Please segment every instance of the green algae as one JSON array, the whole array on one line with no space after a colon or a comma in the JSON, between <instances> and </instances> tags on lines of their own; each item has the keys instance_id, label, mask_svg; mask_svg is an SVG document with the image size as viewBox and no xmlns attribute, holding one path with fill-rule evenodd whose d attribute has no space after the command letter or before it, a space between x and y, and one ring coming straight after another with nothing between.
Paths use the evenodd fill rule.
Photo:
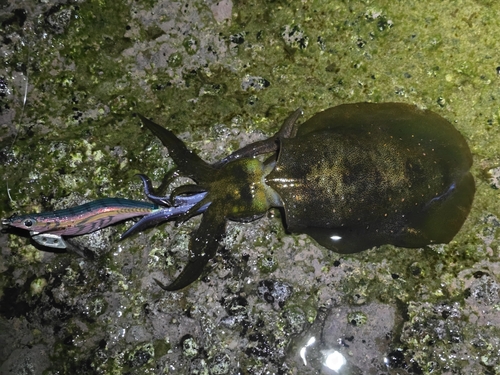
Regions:
<instances>
[{"instance_id":1,"label":"green algae","mask_svg":"<svg viewBox=\"0 0 500 375\"><path fill-rule=\"evenodd\" d=\"M368 318L365 313L364 313L360 311L355 311L348 314L347 319L348 323L353 325L354 326L358 326L366 324Z\"/></svg>"},{"instance_id":2,"label":"green algae","mask_svg":"<svg viewBox=\"0 0 500 375\"><path fill-rule=\"evenodd\" d=\"M47 280L46 280L43 278L38 278L33 281L30 286L31 293L33 296L36 295L40 294L47 285Z\"/></svg>"}]
</instances>

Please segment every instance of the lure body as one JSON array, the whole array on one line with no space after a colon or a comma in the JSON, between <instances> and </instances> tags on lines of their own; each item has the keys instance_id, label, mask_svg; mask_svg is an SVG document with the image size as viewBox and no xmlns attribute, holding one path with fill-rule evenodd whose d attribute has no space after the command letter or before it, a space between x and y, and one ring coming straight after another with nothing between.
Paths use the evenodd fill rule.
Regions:
<instances>
[{"instance_id":1,"label":"lure body","mask_svg":"<svg viewBox=\"0 0 500 375\"><path fill-rule=\"evenodd\" d=\"M41 245L56 248L67 248L62 236L77 236L90 233L114 224L121 221L136 217L144 216L153 213L160 208L156 205L151 203L120 198L104 198L74 207L48 212L14 216L7 219L2 220L2 224L8 226L28 230L32 238Z\"/></svg>"},{"instance_id":2,"label":"lure body","mask_svg":"<svg viewBox=\"0 0 500 375\"><path fill-rule=\"evenodd\" d=\"M449 242L459 230L470 211L475 190L474 180L469 171L472 163L472 156L463 136L446 120L437 114L402 103L357 103L337 106L317 114L300 126L295 123L302 111L294 112L275 135L268 139L248 145L214 164L204 162L170 131L141 116L142 123L163 142L177 166L178 175L190 178L197 183L176 188L168 199L196 196L195 203L180 216L184 220L203 212L201 224L190 240L190 260L179 276L163 289L176 290L186 287L200 276L208 260L214 256L225 233L226 220L247 221L263 216L270 207L279 207L283 212L287 231L295 233L305 233L327 248L340 253L353 253L384 244L391 244L403 247L421 247L429 244ZM262 162L254 157L268 153L266 161Z\"/></svg>"}]
</instances>

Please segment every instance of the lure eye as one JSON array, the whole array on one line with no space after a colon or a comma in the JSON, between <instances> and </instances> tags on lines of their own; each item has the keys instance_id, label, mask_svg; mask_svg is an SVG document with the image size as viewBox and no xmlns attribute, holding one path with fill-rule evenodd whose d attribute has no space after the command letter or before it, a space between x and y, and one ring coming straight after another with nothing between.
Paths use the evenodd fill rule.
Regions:
<instances>
[{"instance_id":1,"label":"lure eye","mask_svg":"<svg viewBox=\"0 0 500 375\"><path fill-rule=\"evenodd\" d=\"M28 219L24 221L24 225L27 227L31 227L33 225L33 221L30 219Z\"/></svg>"}]
</instances>

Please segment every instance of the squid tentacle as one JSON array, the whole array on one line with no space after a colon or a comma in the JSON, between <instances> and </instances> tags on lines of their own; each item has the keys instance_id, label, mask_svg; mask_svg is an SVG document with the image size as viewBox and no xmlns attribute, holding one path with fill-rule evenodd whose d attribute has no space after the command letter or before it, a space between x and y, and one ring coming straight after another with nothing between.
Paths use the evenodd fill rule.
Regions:
<instances>
[{"instance_id":1,"label":"squid tentacle","mask_svg":"<svg viewBox=\"0 0 500 375\"><path fill-rule=\"evenodd\" d=\"M157 225L162 222L171 220L188 215L190 217L200 214L206 211L210 204L209 202L205 202L204 199L208 193L203 192L187 197L182 197L182 204L170 207L165 207L143 217L123 234L120 238L120 241L136 233Z\"/></svg>"}]
</instances>

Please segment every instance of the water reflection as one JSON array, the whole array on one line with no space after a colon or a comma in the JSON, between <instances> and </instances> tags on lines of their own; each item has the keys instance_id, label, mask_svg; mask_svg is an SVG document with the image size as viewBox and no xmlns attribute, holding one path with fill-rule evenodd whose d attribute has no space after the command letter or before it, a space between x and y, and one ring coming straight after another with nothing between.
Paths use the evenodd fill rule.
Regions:
<instances>
[{"instance_id":1,"label":"water reflection","mask_svg":"<svg viewBox=\"0 0 500 375\"><path fill-rule=\"evenodd\" d=\"M391 373L390 355L394 352L393 334L395 323L395 306L378 303L370 303L362 305L350 306L346 305L334 307L321 313L305 335L300 337L290 353L295 359L300 374L331 375L357 375L371 373ZM404 366L405 361L402 357L400 367Z\"/></svg>"},{"instance_id":2,"label":"water reflection","mask_svg":"<svg viewBox=\"0 0 500 375\"><path fill-rule=\"evenodd\" d=\"M305 366L307 366L307 361L306 357L307 347L311 346L312 345L316 342L316 338L314 336L310 338L306 344L306 345L301 348L299 354L303 361Z\"/></svg>"},{"instance_id":3,"label":"water reflection","mask_svg":"<svg viewBox=\"0 0 500 375\"><path fill-rule=\"evenodd\" d=\"M346 358L339 352L335 350L331 349L332 350L322 350L321 353L323 354L324 358L323 366L327 367L327 368L339 373L342 368L347 364Z\"/></svg>"},{"instance_id":4,"label":"water reflection","mask_svg":"<svg viewBox=\"0 0 500 375\"><path fill-rule=\"evenodd\" d=\"M336 373L340 373L341 369L347 364L347 360L341 353L336 350L332 349L326 350L320 350L322 357L321 363L327 370L332 370ZM303 347L300 348L299 354L304 364L304 366L308 366L307 359L307 354L308 348L312 348L316 342L316 337L312 336Z\"/></svg>"}]
</instances>

